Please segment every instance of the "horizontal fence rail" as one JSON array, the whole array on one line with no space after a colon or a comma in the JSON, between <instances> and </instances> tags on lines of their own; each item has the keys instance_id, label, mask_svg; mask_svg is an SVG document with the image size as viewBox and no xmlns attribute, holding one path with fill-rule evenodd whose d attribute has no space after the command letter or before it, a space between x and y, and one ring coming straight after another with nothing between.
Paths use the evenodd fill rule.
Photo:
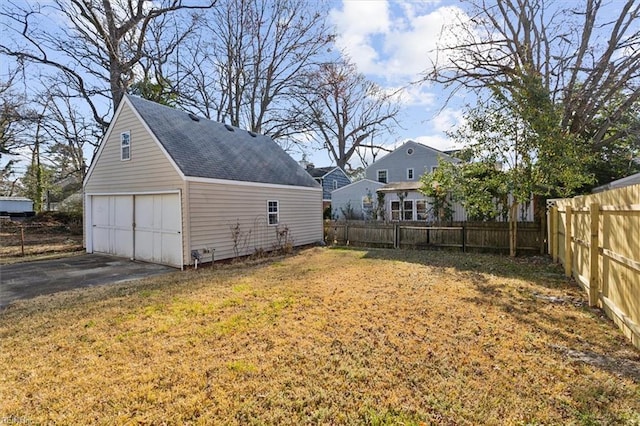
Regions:
<instances>
[{"instance_id":1,"label":"horizontal fence rail","mask_svg":"<svg viewBox=\"0 0 640 426\"><path fill-rule=\"evenodd\" d=\"M359 222L338 222L326 221L325 226L325 239L329 243L367 247L418 249L441 248L449 248L458 249L464 252L472 250L477 251L509 252L509 222L456 222L442 226L427 226L423 223L411 223L403 222L395 223ZM544 253L545 247L544 239L545 235L540 223L520 222L517 226L517 251L533 253Z\"/></svg>"}]
</instances>

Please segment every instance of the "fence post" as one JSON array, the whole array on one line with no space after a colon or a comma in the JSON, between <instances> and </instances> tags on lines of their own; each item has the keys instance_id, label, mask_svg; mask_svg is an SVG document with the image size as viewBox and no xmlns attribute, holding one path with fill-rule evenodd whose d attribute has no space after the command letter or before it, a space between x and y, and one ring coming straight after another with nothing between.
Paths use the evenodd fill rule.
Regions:
<instances>
[{"instance_id":1,"label":"fence post","mask_svg":"<svg viewBox=\"0 0 640 426\"><path fill-rule=\"evenodd\" d=\"M572 247L571 243L572 235L572 206L567 204L566 209L565 239L564 243L565 255L564 264L565 276L571 277L572 273Z\"/></svg>"},{"instance_id":2,"label":"fence post","mask_svg":"<svg viewBox=\"0 0 640 426\"><path fill-rule=\"evenodd\" d=\"M599 203L590 203L590 241L589 250L590 254L589 295L589 306L597 306L599 293L599 281L598 277L599 267Z\"/></svg>"},{"instance_id":3,"label":"fence post","mask_svg":"<svg viewBox=\"0 0 640 426\"><path fill-rule=\"evenodd\" d=\"M558 249L557 245L558 237L558 233L559 223L558 225L559 218L558 209L556 205L551 208L551 216L550 220L551 234L550 249L552 257L553 262L556 263L558 262Z\"/></svg>"},{"instance_id":4,"label":"fence post","mask_svg":"<svg viewBox=\"0 0 640 426\"><path fill-rule=\"evenodd\" d=\"M544 256L546 249L545 240L547 235L546 224L546 212L540 215L540 254ZM548 240L547 243L548 245Z\"/></svg>"},{"instance_id":5,"label":"fence post","mask_svg":"<svg viewBox=\"0 0 640 426\"><path fill-rule=\"evenodd\" d=\"M348 246L349 246L349 242L348 231L349 229L348 222L345 222L345 245Z\"/></svg>"},{"instance_id":6,"label":"fence post","mask_svg":"<svg viewBox=\"0 0 640 426\"><path fill-rule=\"evenodd\" d=\"M24 245L25 240L24 231L24 225L21 224L20 226L21 234L21 254L23 258L25 256Z\"/></svg>"},{"instance_id":7,"label":"fence post","mask_svg":"<svg viewBox=\"0 0 640 426\"><path fill-rule=\"evenodd\" d=\"M464 222L462 224L462 251L463 253L466 252L466 234Z\"/></svg>"},{"instance_id":8,"label":"fence post","mask_svg":"<svg viewBox=\"0 0 640 426\"><path fill-rule=\"evenodd\" d=\"M399 242L400 236L399 225L400 224L396 223L394 225L394 247L392 248L396 249L399 248Z\"/></svg>"}]
</instances>

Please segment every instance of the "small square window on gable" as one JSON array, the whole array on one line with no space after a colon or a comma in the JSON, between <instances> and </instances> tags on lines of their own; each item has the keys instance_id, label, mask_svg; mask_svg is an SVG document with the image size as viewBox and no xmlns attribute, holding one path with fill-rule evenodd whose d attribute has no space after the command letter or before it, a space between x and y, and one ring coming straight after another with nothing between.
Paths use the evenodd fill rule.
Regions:
<instances>
[{"instance_id":1,"label":"small square window on gable","mask_svg":"<svg viewBox=\"0 0 640 426\"><path fill-rule=\"evenodd\" d=\"M129 131L121 133L120 144L121 160L123 161L130 160L131 156L131 139L130 132Z\"/></svg>"},{"instance_id":2,"label":"small square window on gable","mask_svg":"<svg viewBox=\"0 0 640 426\"><path fill-rule=\"evenodd\" d=\"M385 184L388 183L387 178L388 180L387 171L388 170L378 170L377 173L377 178L378 182L385 183Z\"/></svg>"}]
</instances>

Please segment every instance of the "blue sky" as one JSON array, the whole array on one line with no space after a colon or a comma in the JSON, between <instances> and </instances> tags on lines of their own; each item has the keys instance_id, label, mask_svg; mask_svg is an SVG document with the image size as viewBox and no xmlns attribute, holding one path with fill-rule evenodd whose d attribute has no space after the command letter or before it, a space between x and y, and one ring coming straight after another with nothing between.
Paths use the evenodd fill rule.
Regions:
<instances>
[{"instance_id":1,"label":"blue sky","mask_svg":"<svg viewBox=\"0 0 640 426\"><path fill-rule=\"evenodd\" d=\"M338 35L336 44L347 53L361 72L384 88L390 90L406 87L402 92L402 108L399 118L399 126L394 133L379 139L376 143L393 147L409 138L441 150L457 147L444 133L461 120L461 107L466 100L457 98L446 104L447 95L440 86L427 84L409 85L420 79L436 52L436 45L442 34L443 26L462 13L456 2L433 0L411 1L379 0L335 0L328 20L335 26ZM323 151L315 151L310 159L318 166L328 165L331 161Z\"/></svg>"}]
</instances>

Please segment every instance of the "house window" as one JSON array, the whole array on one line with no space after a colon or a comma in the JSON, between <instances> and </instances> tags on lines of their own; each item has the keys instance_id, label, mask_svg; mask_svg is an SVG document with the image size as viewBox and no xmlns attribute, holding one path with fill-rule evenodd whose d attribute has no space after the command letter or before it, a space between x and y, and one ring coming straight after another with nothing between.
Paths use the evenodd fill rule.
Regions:
<instances>
[{"instance_id":1,"label":"house window","mask_svg":"<svg viewBox=\"0 0 640 426\"><path fill-rule=\"evenodd\" d=\"M420 221L426 221L427 219L427 201L425 200L416 200L415 204L416 208L416 219Z\"/></svg>"},{"instance_id":2,"label":"house window","mask_svg":"<svg viewBox=\"0 0 640 426\"><path fill-rule=\"evenodd\" d=\"M334 179L332 183L333 189L333 190L338 189L338 181Z\"/></svg>"},{"instance_id":3,"label":"house window","mask_svg":"<svg viewBox=\"0 0 640 426\"><path fill-rule=\"evenodd\" d=\"M131 154L131 147L130 132L124 132L122 133L121 134L121 161L130 160Z\"/></svg>"},{"instance_id":4,"label":"house window","mask_svg":"<svg viewBox=\"0 0 640 426\"><path fill-rule=\"evenodd\" d=\"M363 212L373 211L373 198L371 195L367 195L362 197L362 208Z\"/></svg>"},{"instance_id":5,"label":"house window","mask_svg":"<svg viewBox=\"0 0 640 426\"><path fill-rule=\"evenodd\" d=\"M413 180L414 178L414 169L412 168L408 168L407 171L407 180Z\"/></svg>"},{"instance_id":6,"label":"house window","mask_svg":"<svg viewBox=\"0 0 640 426\"><path fill-rule=\"evenodd\" d=\"M400 201L391 201L391 220L399 221L401 216L400 207Z\"/></svg>"},{"instance_id":7,"label":"house window","mask_svg":"<svg viewBox=\"0 0 640 426\"><path fill-rule=\"evenodd\" d=\"M377 178L378 182L385 183L385 184L389 182L388 181L387 170L378 170L377 173Z\"/></svg>"},{"instance_id":8,"label":"house window","mask_svg":"<svg viewBox=\"0 0 640 426\"><path fill-rule=\"evenodd\" d=\"M271 200L267 201L267 207L268 225L278 225L279 221L279 201L275 200Z\"/></svg>"},{"instance_id":9,"label":"house window","mask_svg":"<svg viewBox=\"0 0 640 426\"><path fill-rule=\"evenodd\" d=\"M413 220L413 200L406 200L402 203L404 204L403 215L403 220L409 221Z\"/></svg>"},{"instance_id":10,"label":"house window","mask_svg":"<svg viewBox=\"0 0 640 426\"><path fill-rule=\"evenodd\" d=\"M434 172L437 170L437 166L432 166L431 169L432 174Z\"/></svg>"}]
</instances>

